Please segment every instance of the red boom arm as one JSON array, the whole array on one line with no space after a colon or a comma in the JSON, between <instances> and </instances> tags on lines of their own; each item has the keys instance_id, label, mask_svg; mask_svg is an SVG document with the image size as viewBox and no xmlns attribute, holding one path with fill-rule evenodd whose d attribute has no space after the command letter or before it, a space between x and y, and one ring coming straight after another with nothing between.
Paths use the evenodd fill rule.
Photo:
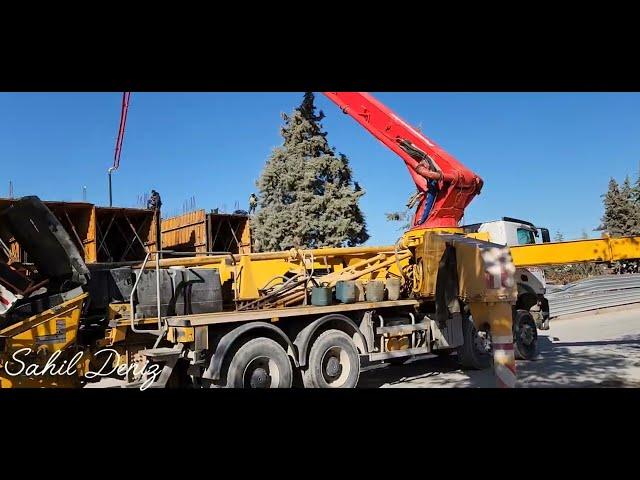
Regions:
<instances>
[{"instance_id":1,"label":"red boom arm","mask_svg":"<svg viewBox=\"0 0 640 480\"><path fill-rule=\"evenodd\" d=\"M413 228L457 227L464 214L464 209L481 190L483 182L480 177L460 163L456 159L401 119L388 108L366 92L322 92L331 100L384 144L404 160L418 189L423 195L413 221Z\"/></svg>"}]
</instances>

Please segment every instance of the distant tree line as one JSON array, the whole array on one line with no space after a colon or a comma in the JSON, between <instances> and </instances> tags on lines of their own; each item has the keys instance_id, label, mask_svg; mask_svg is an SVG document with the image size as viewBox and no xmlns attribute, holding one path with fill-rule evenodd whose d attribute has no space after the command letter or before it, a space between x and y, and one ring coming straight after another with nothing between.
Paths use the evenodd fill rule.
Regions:
<instances>
[{"instance_id":1,"label":"distant tree line","mask_svg":"<svg viewBox=\"0 0 640 480\"><path fill-rule=\"evenodd\" d=\"M628 174L621 185L612 177L609 182L607 192L601 196L603 200L604 212L601 223L595 230L600 231L612 237L629 236L640 236L640 176L633 184ZM567 283L607 272L606 266L593 263L583 263L585 264L565 265L546 268L545 273L548 281L555 283ZM624 273L639 272L638 262L631 261L617 262L611 268L612 273ZM554 241L564 241L564 235L559 231L555 233ZM583 230L582 238L589 238L587 232Z\"/></svg>"},{"instance_id":2,"label":"distant tree line","mask_svg":"<svg viewBox=\"0 0 640 480\"><path fill-rule=\"evenodd\" d=\"M603 231L611 236L633 236L640 235L640 177L632 184L629 176L627 175L621 187L614 178L610 179L607 192L603 196L603 200L605 211L598 229Z\"/></svg>"}]
</instances>

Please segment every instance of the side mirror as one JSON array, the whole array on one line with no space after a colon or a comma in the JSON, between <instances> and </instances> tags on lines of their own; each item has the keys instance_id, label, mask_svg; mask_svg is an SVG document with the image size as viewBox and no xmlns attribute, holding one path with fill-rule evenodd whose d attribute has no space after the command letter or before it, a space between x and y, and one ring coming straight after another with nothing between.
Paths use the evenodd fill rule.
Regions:
<instances>
[{"instance_id":1,"label":"side mirror","mask_svg":"<svg viewBox=\"0 0 640 480\"><path fill-rule=\"evenodd\" d=\"M542 236L542 242L545 243L549 243L551 242L549 230L545 228L540 228L540 229Z\"/></svg>"}]
</instances>

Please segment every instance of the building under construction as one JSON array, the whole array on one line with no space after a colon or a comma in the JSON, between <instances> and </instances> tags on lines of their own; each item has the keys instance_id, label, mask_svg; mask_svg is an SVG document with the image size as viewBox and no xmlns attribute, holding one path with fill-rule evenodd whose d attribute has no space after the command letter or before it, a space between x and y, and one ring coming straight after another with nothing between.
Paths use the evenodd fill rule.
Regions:
<instances>
[{"instance_id":1,"label":"building under construction","mask_svg":"<svg viewBox=\"0 0 640 480\"><path fill-rule=\"evenodd\" d=\"M157 250L157 240L159 233L159 212L147 209L112 207L101 207L90 203L79 202L45 201L44 203L69 233L72 240L78 249L84 262L88 264L101 263L112 263L136 261L143 259L147 252ZM30 263L27 254L7 231L0 221L0 258L8 262ZM0 212L18 202L18 200L2 198L0 202Z\"/></svg>"},{"instance_id":2,"label":"building under construction","mask_svg":"<svg viewBox=\"0 0 640 480\"><path fill-rule=\"evenodd\" d=\"M212 211L208 213L203 209L162 220L161 230L162 234L162 249L178 252L194 252L198 253L213 252L228 252L236 254L251 253L251 237L248 214L223 214Z\"/></svg>"}]
</instances>

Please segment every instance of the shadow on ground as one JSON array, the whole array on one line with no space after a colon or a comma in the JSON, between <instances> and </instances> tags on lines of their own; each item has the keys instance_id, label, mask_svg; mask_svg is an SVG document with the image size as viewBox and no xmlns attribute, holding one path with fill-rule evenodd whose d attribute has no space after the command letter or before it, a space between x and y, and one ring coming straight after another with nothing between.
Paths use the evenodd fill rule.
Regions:
<instances>
[{"instance_id":1,"label":"shadow on ground","mask_svg":"<svg viewBox=\"0 0 640 480\"><path fill-rule=\"evenodd\" d=\"M362 372L358 386L360 388L422 388L445 387L491 387L495 384L492 370L467 372L460 370L456 354L445 357L430 357L411 360L402 365L388 365Z\"/></svg>"},{"instance_id":2,"label":"shadow on ground","mask_svg":"<svg viewBox=\"0 0 640 480\"><path fill-rule=\"evenodd\" d=\"M539 335L539 355L534 361L517 361L518 387L524 388L547 387L640 387L640 335L627 336L613 340L604 340L589 342L562 342L552 337ZM447 387L492 388L496 385L492 369L481 371L463 371L458 367L456 355L445 357L432 357L410 361L403 365L382 367L362 372L358 388L428 388Z\"/></svg>"},{"instance_id":3,"label":"shadow on ground","mask_svg":"<svg viewBox=\"0 0 640 480\"><path fill-rule=\"evenodd\" d=\"M539 342L540 358L534 362L518 362L518 375L520 386L527 387L640 387L640 377L636 374L640 373L640 336L632 335L613 340L605 340L581 342L552 342L550 337L540 335Z\"/></svg>"}]
</instances>

